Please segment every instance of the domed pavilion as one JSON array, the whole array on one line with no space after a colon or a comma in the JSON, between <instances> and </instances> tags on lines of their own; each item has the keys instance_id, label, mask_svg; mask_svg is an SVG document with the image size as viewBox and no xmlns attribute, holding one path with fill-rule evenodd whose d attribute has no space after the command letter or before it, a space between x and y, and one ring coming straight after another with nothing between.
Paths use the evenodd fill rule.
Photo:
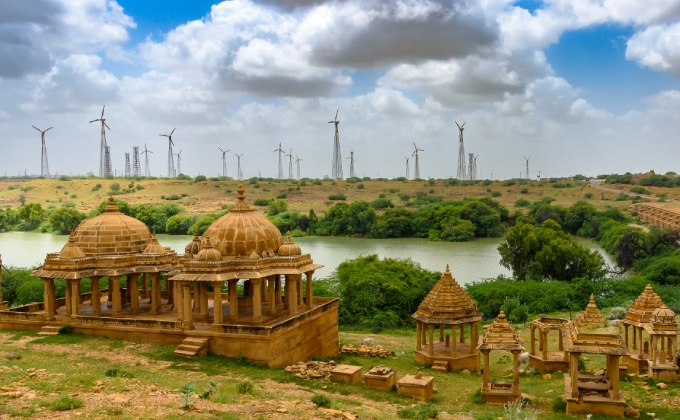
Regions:
<instances>
[{"instance_id":1,"label":"domed pavilion","mask_svg":"<svg viewBox=\"0 0 680 420\"><path fill-rule=\"evenodd\" d=\"M422 364L429 363L435 369L444 371L468 369L476 373L480 371L479 357L476 347L478 332L478 324L483 314L478 312L477 305L461 287L452 276L447 264L444 274L420 304L417 311L412 315L416 322L416 340L415 361ZM466 341L466 325L470 335L469 341ZM434 334L436 328L439 332L439 336L436 342ZM451 334L445 334L445 329L448 325Z\"/></svg>"},{"instance_id":2,"label":"domed pavilion","mask_svg":"<svg viewBox=\"0 0 680 420\"><path fill-rule=\"evenodd\" d=\"M643 326L650 338L651 343L650 348L649 369L649 373L652 378L656 380L661 380L669 382L674 382L678 381L678 371L679 369L676 356L678 335L678 323L675 318L677 314L663 303L661 307L657 308L652 314L651 322Z\"/></svg>"},{"instance_id":3,"label":"domed pavilion","mask_svg":"<svg viewBox=\"0 0 680 420\"><path fill-rule=\"evenodd\" d=\"M312 278L314 271L323 266L314 263L310 254L303 254L300 247L292 241L289 234L286 243L277 227L245 202L244 188L239 186L236 204L227 214L213 222L200 239L196 237L185 247L185 254L179 257L175 271L168 273L176 288L178 320L182 321L184 330L196 330L195 336L206 325L210 334L209 346L212 353L233 357L241 356L257 362L277 367L314 357L324 358L338 354L338 300L333 298L316 298L313 293ZM306 282L303 294L303 275Z\"/></svg>"},{"instance_id":4,"label":"domed pavilion","mask_svg":"<svg viewBox=\"0 0 680 420\"><path fill-rule=\"evenodd\" d=\"M102 214L81 223L72 233L61 251L47 255L43 265L32 272L32 276L41 278L44 284L44 295L43 308L45 321L55 321L55 315L63 315L72 324L97 324L90 317L119 317L125 314L138 314L159 315L165 297L165 304L172 304L172 295L161 291L161 274L173 270L176 253L172 249L161 246L144 223L119 211L111 197ZM56 300L55 279L66 280L65 299ZM99 282L105 276L108 280L108 288L103 300ZM87 294L80 294L83 281L89 282L92 291ZM126 287L121 289L121 278L126 276ZM139 284L141 278L142 292L140 297ZM151 283L150 292L148 286L149 278Z\"/></svg>"}]
</instances>

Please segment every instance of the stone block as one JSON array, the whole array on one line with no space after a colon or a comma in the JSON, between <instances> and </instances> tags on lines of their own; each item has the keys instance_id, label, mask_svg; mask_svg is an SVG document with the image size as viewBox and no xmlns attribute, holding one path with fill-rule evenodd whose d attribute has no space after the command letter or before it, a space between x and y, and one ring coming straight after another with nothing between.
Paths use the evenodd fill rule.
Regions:
<instances>
[{"instance_id":1,"label":"stone block","mask_svg":"<svg viewBox=\"0 0 680 420\"><path fill-rule=\"evenodd\" d=\"M368 373L364 374L364 383L366 387L374 388L383 390L390 391L396 383L396 371L390 368L381 366L376 366L369 371Z\"/></svg>"},{"instance_id":2,"label":"stone block","mask_svg":"<svg viewBox=\"0 0 680 420\"><path fill-rule=\"evenodd\" d=\"M404 395L421 400L426 402L431 400L433 397L433 376L410 375L406 375L398 381L397 384L398 393Z\"/></svg>"},{"instance_id":3,"label":"stone block","mask_svg":"<svg viewBox=\"0 0 680 420\"><path fill-rule=\"evenodd\" d=\"M362 367L360 366L346 365L342 364L336 366L331 372L331 376L330 378L332 381L345 383L350 384L355 384L361 382L361 375Z\"/></svg>"}]
</instances>

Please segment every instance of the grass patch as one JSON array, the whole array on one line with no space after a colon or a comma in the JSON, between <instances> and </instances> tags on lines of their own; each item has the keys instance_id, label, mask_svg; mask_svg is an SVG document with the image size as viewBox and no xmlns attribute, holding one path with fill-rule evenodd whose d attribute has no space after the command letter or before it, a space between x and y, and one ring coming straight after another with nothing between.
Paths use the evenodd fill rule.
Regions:
<instances>
[{"instance_id":1,"label":"grass patch","mask_svg":"<svg viewBox=\"0 0 680 420\"><path fill-rule=\"evenodd\" d=\"M76 396L62 395L52 400L48 400L43 403L43 406L48 408L54 411L66 411L82 407L84 403L82 398Z\"/></svg>"}]
</instances>

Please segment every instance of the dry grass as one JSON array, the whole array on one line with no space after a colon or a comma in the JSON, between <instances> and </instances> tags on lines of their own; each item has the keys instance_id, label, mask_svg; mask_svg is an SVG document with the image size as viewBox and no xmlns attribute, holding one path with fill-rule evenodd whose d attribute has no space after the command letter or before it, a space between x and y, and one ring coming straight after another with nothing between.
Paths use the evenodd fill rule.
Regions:
<instances>
[{"instance_id":1,"label":"dry grass","mask_svg":"<svg viewBox=\"0 0 680 420\"><path fill-rule=\"evenodd\" d=\"M514 213L516 200L523 199L533 202L549 197L554 199L554 204L568 206L578 200L587 200L599 209L615 207L624 209L630 206L631 199L617 200L620 194L596 190L587 183L570 182L567 188L554 188L556 184L545 181L526 181L505 186L503 181L495 181L485 185L480 181L473 185L448 185L444 180L436 180L432 185L427 181L370 180L355 182L325 180L316 186L312 180L305 180L304 185L299 181L265 179L244 181L247 197L251 203L258 199L275 199L285 193L289 209L306 213L312 208L318 215L322 215L337 202L327 199L331 195L342 193L347 197L346 203L361 200L370 202L383 195L397 205L403 204L401 197L407 195L414 198L418 194L441 196L445 200L458 200L466 198L492 197ZM115 197L127 201L130 205L176 203L185 207L190 214L205 214L219 211L222 205L234 204L238 182L233 180L193 182L184 180L146 179L136 181L120 178L110 180L95 178L78 179L0 179L0 207L19 208L22 198L27 202L38 202L45 208L71 203L80 211L87 213L107 199L110 184L117 183L124 189L131 183L143 186L141 190ZM667 194L670 200L680 200L680 188L650 188L650 195ZM163 200L173 195L181 196L179 200ZM93 192L96 184L101 184L101 188ZM617 186L626 190L631 186Z\"/></svg>"}]
</instances>

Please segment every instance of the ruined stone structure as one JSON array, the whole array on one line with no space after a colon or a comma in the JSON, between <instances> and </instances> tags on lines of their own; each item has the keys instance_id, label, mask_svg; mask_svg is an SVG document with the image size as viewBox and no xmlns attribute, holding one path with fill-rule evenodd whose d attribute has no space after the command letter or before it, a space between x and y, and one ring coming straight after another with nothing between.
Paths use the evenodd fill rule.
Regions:
<instances>
[{"instance_id":1,"label":"ruined stone structure","mask_svg":"<svg viewBox=\"0 0 680 420\"><path fill-rule=\"evenodd\" d=\"M214 222L201 238L197 237L187 245L184 255L178 257L174 251L161 246L143 223L119 212L111 200L103 214L82 223L73 233L61 252L48 254L44 264L32 273L45 283L44 302L0 311L0 329L54 329L67 324L80 333L149 342L179 345L175 353L187 356L198 356L207 352L232 357L243 357L271 367L280 367L313 357L325 358L338 354L338 300L334 298L318 298L313 295L312 278L313 271L320 267L289 238L285 244L279 230L261 214L245 203L244 189L240 185L237 203L231 211ZM60 300L55 297L54 279L66 279L66 297ZM83 281L91 283L92 293L83 294L80 290ZM108 277L108 290L99 290L99 279ZM303 297L302 275L307 279ZM121 287L124 275L126 287Z\"/></svg>"},{"instance_id":2,"label":"ruined stone structure","mask_svg":"<svg viewBox=\"0 0 680 420\"><path fill-rule=\"evenodd\" d=\"M518 400L521 396L519 384L519 364L518 357L520 353L524 351L522 340L509 323L503 311L502 310L495 321L491 324L485 327L486 330L483 336L479 338L477 349L482 353L484 361L483 376L483 382L481 390L481 394L484 400L488 403L505 404L509 402ZM502 350L510 352L513 357L513 378L512 382L493 380L490 377L490 352L494 350Z\"/></svg>"},{"instance_id":3,"label":"ruined stone structure","mask_svg":"<svg viewBox=\"0 0 680 420\"><path fill-rule=\"evenodd\" d=\"M636 203L629 209L640 219L663 229L669 229L680 233L680 208L674 203Z\"/></svg>"},{"instance_id":4,"label":"ruined stone structure","mask_svg":"<svg viewBox=\"0 0 680 420\"><path fill-rule=\"evenodd\" d=\"M571 414L601 414L620 417L624 416L625 402L619 388L619 359L628 354L626 346L622 341L617 328L606 326L584 326L580 327L574 322L569 322L562 331L565 347L569 360L569 373L564 375L565 387L565 398L567 402L566 413ZM580 354L600 354L605 356L605 368L603 374L591 374L579 373L578 362Z\"/></svg>"},{"instance_id":5,"label":"ruined stone structure","mask_svg":"<svg viewBox=\"0 0 680 420\"><path fill-rule=\"evenodd\" d=\"M676 382L678 379L678 366L676 357L678 333L678 324L675 318L675 313L664 304L661 307L655 310L652 315L651 321L643 326L651 340L649 362L649 374L652 378L669 382Z\"/></svg>"},{"instance_id":6,"label":"ruined stone structure","mask_svg":"<svg viewBox=\"0 0 680 420\"><path fill-rule=\"evenodd\" d=\"M602 326L607 323L606 318L602 315L597 306L594 300L594 294L591 293L590 299L586 309L577 316L574 322L575 322L577 326L596 326L600 325Z\"/></svg>"},{"instance_id":7,"label":"ruined stone structure","mask_svg":"<svg viewBox=\"0 0 680 420\"><path fill-rule=\"evenodd\" d=\"M570 321L560 318L548 317L544 315L540 315L538 319L531 321L529 325L531 333L529 359L529 365L540 372L544 372L563 371L568 369L569 361L567 354L564 350L564 344L561 332ZM550 332L556 332L558 339L558 344L557 348L550 349ZM538 335L538 353L536 350L536 335Z\"/></svg>"},{"instance_id":8,"label":"ruined stone structure","mask_svg":"<svg viewBox=\"0 0 680 420\"><path fill-rule=\"evenodd\" d=\"M415 354L415 363L426 364L431 364L432 368L444 371L468 369L479 374L480 369L478 352L475 346L478 335L478 324L483 314L479 312L475 303L453 278L447 265L444 274L420 304L417 311L412 316L416 322L417 339ZM470 334L470 340L466 342L466 325ZM440 333L437 342L434 335L435 328ZM447 325L450 329L450 336L444 332Z\"/></svg>"},{"instance_id":9,"label":"ruined stone structure","mask_svg":"<svg viewBox=\"0 0 680 420\"><path fill-rule=\"evenodd\" d=\"M629 353L623 357L622 363L627 365L629 373L646 373L649 368L650 348L649 335L645 327L651 322L654 311L661 307L663 303L661 299L653 290L652 285L647 285L643 291L628 310L625 317L621 322L624 329L624 341ZM629 334L629 330L632 326L632 334Z\"/></svg>"}]
</instances>

